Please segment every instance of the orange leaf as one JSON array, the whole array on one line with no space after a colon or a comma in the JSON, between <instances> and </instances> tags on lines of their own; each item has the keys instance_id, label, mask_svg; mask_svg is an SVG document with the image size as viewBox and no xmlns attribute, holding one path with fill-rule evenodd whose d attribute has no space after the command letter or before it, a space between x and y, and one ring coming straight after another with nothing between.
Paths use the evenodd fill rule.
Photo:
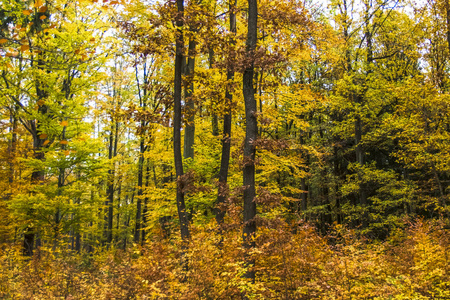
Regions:
<instances>
[{"instance_id":1,"label":"orange leaf","mask_svg":"<svg viewBox=\"0 0 450 300\"><path fill-rule=\"evenodd\" d=\"M25 15L30 15L32 11L30 10L24 10L21 12Z\"/></svg>"},{"instance_id":2,"label":"orange leaf","mask_svg":"<svg viewBox=\"0 0 450 300\"><path fill-rule=\"evenodd\" d=\"M45 101L41 99L42 100L40 100L36 103L40 106L44 105L45 103Z\"/></svg>"},{"instance_id":3,"label":"orange leaf","mask_svg":"<svg viewBox=\"0 0 450 300\"><path fill-rule=\"evenodd\" d=\"M24 51L29 50L30 46L28 45L23 45L20 47L21 51Z\"/></svg>"},{"instance_id":4,"label":"orange leaf","mask_svg":"<svg viewBox=\"0 0 450 300\"><path fill-rule=\"evenodd\" d=\"M6 43L8 40L6 39L0 39L0 44Z\"/></svg>"},{"instance_id":5,"label":"orange leaf","mask_svg":"<svg viewBox=\"0 0 450 300\"><path fill-rule=\"evenodd\" d=\"M38 12L43 13L45 13L47 10L47 6L42 6L38 11Z\"/></svg>"},{"instance_id":6,"label":"orange leaf","mask_svg":"<svg viewBox=\"0 0 450 300\"><path fill-rule=\"evenodd\" d=\"M47 141L44 141L43 146L44 146L48 145L50 141L49 140L45 140Z\"/></svg>"},{"instance_id":7,"label":"orange leaf","mask_svg":"<svg viewBox=\"0 0 450 300\"><path fill-rule=\"evenodd\" d=\"M43 15L39 17L41 18L39 19L43 20L47 18L45 15Z\"/></svg>"},{"instance_id":8,"label":"orange leaf","mask_svg":"<svg viewBox=\"0 0 450 300\"><path fill-rule=\"evenodd\" d=\"M41 7L43 4L42 0L36 0L34 6L36 8Z\"/></svg>"},{"instance_id":9,"label":"orange leaf","mask_svg":"<svg viewBox=\"0 0 450 300\"><path fill-rule=\"evenodd\" d=\"M71 151L67 150L65 152L64 150L64 155L67 156L71 153L69 152Z\"/></svg>"},{"instance_id":10,"label":"orange leaf","mask_svg":"<svg viewBox=\"0 0 450 300\"><path fill-rule=\"evenodd\" d=\"M64 145L68 145L68 141L67 140L63 140L59 142L61 143L59 144Z\"/></svg>"},{"instance_id":11,"label":"orange leaf","mask_svg":"<svg viewBox=\"0 0 450 300\"><path fill-rule=\"evenodd\" d=\"M39 137L41 139L45 139L49 136L47 134L43 133L44 134L40 134Z\"/></svg>"},{"instance_id":12,"label":"orange leaf","mask_svg":"<svg viewBox=\"0 0 450 300\"><path fill-rule=\"evenodd\" d=\"M67 121L63 121L59 124L64 127L64 126L68 126L68 122Z\"/></svg>"}]
</instances>

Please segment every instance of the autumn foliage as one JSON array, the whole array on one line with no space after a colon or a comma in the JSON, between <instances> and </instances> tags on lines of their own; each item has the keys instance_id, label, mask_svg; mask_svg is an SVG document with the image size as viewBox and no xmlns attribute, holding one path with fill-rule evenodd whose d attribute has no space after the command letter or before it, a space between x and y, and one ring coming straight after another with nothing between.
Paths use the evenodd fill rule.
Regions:
<instances>
[{"instance_id":1,"label":"autumn foliage","mask_svg":"<svg viewBox=\"0 0 450 300\"><path fill-rule=\"evenodd\" d=\"M332 0L327 2L291 0L175 0L171 1L13 0L0 2L0 299L450 299L449 263L450 229L450 6L448 1Z\"/></svg>"},{"instance_id":2,"label":"autumn foliage","mask_svg":"<svg viewBox=\"0 0 450 300\"><path fill-rule=\"evenodd\" d=\"M238 299L245 290L252 299L365 299L375 298L384 299L445 299L449 297L450 283L448 279L449 263L450 237L445 227L438 222L419 221L410 224L406 230L393 233L385 242L372 243L356 239L352 231L340 226L336 227L329 236L323 237L307 224L297 224L293 227L283 224L262 230L257 237L257 247L251 252L256 262L257 283L251 283L241 277L245 271L242 264L243 250L238 232L231 231L222 237L214 233L214 226L194 229L188 255L190 263L186 281L181 280L184 275L180 263L180 249L176 240L169 243L157 235L143 247L135 246L125 251L117 249L104 252L78 254L68 251L55 252L50 249L42 249L31 260L21 257L19 247L2 248L2 265L0 291L1 298L28 299Z\"/></svg>"}]
</instances>

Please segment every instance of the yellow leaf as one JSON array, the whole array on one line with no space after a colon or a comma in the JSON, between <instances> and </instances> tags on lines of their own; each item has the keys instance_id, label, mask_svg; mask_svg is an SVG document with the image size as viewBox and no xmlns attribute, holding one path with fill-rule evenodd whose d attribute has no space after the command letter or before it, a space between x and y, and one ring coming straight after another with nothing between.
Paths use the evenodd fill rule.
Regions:
<instances>
[{"instance_id":1,"label":"yellow leaf","mask_svg":"<svg viewBox=\"0 0 450 300\"><path fill-rule=\"evenodd\" d=\"M39 19L43 20L47 18L45 15L43 15L39 17L41 18Z\"/></svg>"},{"instance_id":2,"label":"yellow leaf","mask_svg":"<svg viewBox=\"0 0 450 300\"><path fill-rule=\"evenodd\" d=\"M6 43L8 40L6 39L0 39L0 44Z\"/></svg>"},{"instance_id":3,"label":"yellow leaf","mask_svg":"<svg viewBox=\"0 0 450 300\"><path fill-rule=\"evenodd\" d=\"M38 12L43 13L45 13L47 10L47 6L42 6L38 11Z\"/></svg>"},{"instance_id":4,"label":"yellow leaf","mask_svg":"<svg viewBox=\"0 0 450 300\"><path fill-rule=\"evenodd\" d=\"M48 145L50 141L49 140L45 140L47 141L44 141L43 146L44 146Z\"/></svg>"},{"instance_id":5,"label":"yellow leaf","mask_svg":"<svg viewBox=\"0 0 450 300\"><path fill-rule=\"evenodd\" d=\"M59 124L64 127L64 126L68 126L68 122L67 121L63 121Z\"/></svg>"},{"instance_id":6,"label":"yellow leaf","mask_svg":"<svg viewBox=\"0 0 450 300\"><path fill-rule=\"evenodd\" d=\"M32 11L30 10L24 10L21 12L25 15L30 15Z\"/></svg>"},{"instance_id":7,"label":"yellow leaf","mask_svg":"<svg viewBox=\"0 0 450 300\"><path fill-rule=\"evenodd\" d=\"M23 45L20 47L21 51L24 51L29 50L30 46L28 45Z\"/></svg>"},{"instance_id":8,"label":"yellow leaf","mask_svg":"<svg viewBox=\"0 0 450 300\"><path fill-rule=\"evenodd\" d=\"M59 142L61 143L59 144L64 145L68 145L68 141L64 140L63 140Z\"/></svg>"},{"instance_id":9,"label":"yellow leaf","mask_svg":"<svg viewBox=\"0 0 450 300\"><path fill-rule=\"evenodd\" d=\"M45 139L49 136L47 134L43 133L44 134L40 134L39 137L41 139Z\"/></svg>"}]
</instances>

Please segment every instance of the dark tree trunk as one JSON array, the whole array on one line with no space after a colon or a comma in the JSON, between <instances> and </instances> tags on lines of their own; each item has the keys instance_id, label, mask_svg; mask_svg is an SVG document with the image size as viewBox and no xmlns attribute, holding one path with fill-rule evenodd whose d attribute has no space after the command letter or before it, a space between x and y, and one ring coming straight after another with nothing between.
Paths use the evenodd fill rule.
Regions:
<instances>
[{"instance_id":1,"label":"dark tree trunk","mask_svg":"<svg viewBox=\"0 0 450 300\"><path fill-rule=\"evenodd\" d=\"M9 182L11 186L11 188L14 182L15 168L14 163L14 159L16 154L17 134L17 119L16 115L17 109L17 105L12 105L10 109L10 129L11 137L8 151L9 167Z\"/></svg>"},{"instance_id":2,"label":"dark tree trunk","mask_svg":"<svg viewBox=\"0 0 450 300\"><path fill-rule=\"evenodd\" d=\"M185 70L185 75L187 80L185 89L185 93L186 109L185 107L186 121L184 139L184 158L194 158L194 150L195 128L195 103L193 99L194 87L193 76L194 78L196 42L193 36L189 40L188 53L187 64ZM192 36L196 29L191 29Z\"/></svg>"},{"instance_id":3,"label":"dark tree trunk","mask_svg":"<svg viewBox=\"0 0 450 300\"><path fill-rule=\"evenodd\" d=\"M144 157L145 147L144 143L144 139L145 138L141 137L140 144L140 150L138 162L138 191L136 215L136 219L134 235L134 241L135 243L139 243L140 232L141 228L141 218L142 218L141 214L142 208L141 209L142 204L143 186L143 177ZM141 126L144 126L143 121L142 122Z\"/></svg>"},{"instance_id":4,"label":"dark tree trunk","mask_svg":"<svg viewBox=\"0 0 450 300\"><path fill-rule=\"evenodd\" d=\"M217 136L219 135L219 131L218 118L217 114L213 111L212 114L212 134L213 136ZM214 50L212 44L209 49L209 58L208 56L209 63L209 67L211 70L214 66Z\"/></svg>"},{"instance_id":5,"label":"dark tree trunk","mask_svg":"<svg viewBox=\"0 0 450 300\"><path fill-rule=\"evenodd\" d=\"M253 142L257 140L258 131L257 122L257 108L254 94L255 90L253 85L254 71L254 53L256 48L257 38L257 0L248 0L248 30L246 46L247 65L243 75L243 93L245 105L246 127L246 133L244 145L244 160L243 175L244 197L244 216L243 245L247 252L246 263L247 270L244 277L255 281L254 261L248 257L248 252L255 246L254 237L256 230L256 224L254 219L256 215L255 190L255 158L256 150Z\"/></svg>"},{"instance_id":6,"label":"dark tree trunk","mask_svg":"<svg viewBox=\"0 0 450 300\"><path fill-rule=\"evenodd\" d=\"M145 230L147 219L146 220L147 214L147 210L148 198L149 197L145 196L143 205L142 222L142 227L141 232L142 230L141 239L141 244L143 245L145 241L146 236L146 232ZM146 179L145 188L147 188L149 187L150 179L150 168L149 159L147 158L146 174L145 177Z\"/></svg>"},{"instance_id":7,"label":"dark tree trunk","mask_svg":"<svg viewBox=\"0 0 450 300\"><path fill-rule=\"evenodd\" d=\"M361 118L358 114L355 121L355 138L356 150L355 148L356 156L356 160L360 167L363 167L365 163L365 155L363 147L361 142L362 136L362 123ZM366 210L368 209L367 204L368 204L367 197L366 185L363 181L362 174L362 170L358 170L359 192L359 202L363 209L363 214L361 217L361 224L363 227L367 227L368 217L368 213Z\"/></svg>"},{"instance_id":8,"label":"dark tree trunk","mask_svg":"<svg viewBox=\"0 0 450 300\"><path fill-rule=\"evenodd\" d=\"M176 50L175 63L174 86L174 118L173 122L174 130L173 139L174 159L177 181L177 188L176 199L182 240L186 243L190 236L186 209L184 197L183 170L181 150L181 102L182 82L183 52L184 45L183 44L183 34L182 30L184 10L184 0L177 0L176 2L178 11L176 19L177 32L176 35Z\"/></svg>"},{"instance_id":9,"label":"dark tree trunk","mask_svg":"<svg viewBox=\"0 0 450 300\"><path fill-rule=\"evenodd\" d=\"M449 0L447 0L445 1L446 17L446 21L447 29L446 33L447 37L447 42L449 54L450 56L450 9Z\"/></svg>"},{"instance_id":10,"label":"dark tree trunk","mask_svg":"<svg viewBox=\"0 0 450 300\"><path fill-rule=\"evenodd\" d=\"M113 239L113 221L114 199L114 192L115 170L115 163L112 164L108 173L108 181L107 194L108 198L107 205L107 221L106 240L108 244L111 244ZM113 123L111 126L109 146L109 152L108 157L110 161L117 155L118 133L119 127L118 120L115 120L115 126Z\"/></svg>"},{"instance_id":11,"label":"dark tree trunk","mask_svg":"<svg viewBox=\"0 0 450 300\"><path fill-rule=\"evenodd\" d=\"M33 144L34 158L42 161L45 159L45 155L42 150L44 142L47 138L42 135L41 123L36 120L30 122L30 132L33 138ZM36 232L36 228L26 227L24 233L23 253L27 256L33 256L33 251ZM38 79L35 83L36 94L39 101L47 98L48 97L47 93L43 87L45 86L45 83ZM31 176L31 180L33 184L43 184L44 180L44 172L41 170L37 170L32 172ZM48 115L48 108L46 104L41 104L43 105L39 105L38 113L42 115ZM43 70L44 60L41 53L37 60L39 70Z\"/></svg>"},{"instance_id":12,"label":"dark tree trunk","mask_svg":"<svg viewBox=\"0 0 450 300\"><path fill-rule=\"evenodd\" d=\"M228 196L228 188L227 184L231 144L231 133L232 117L231 112L232 100L232 83L227 88L225 98L227 110L223 120L223 130L222 145L221 164L219 172L219 177L218 194L216 212L216 218L218 225L223 225L225 213L224 205ZM230 12L229 23L230 21L230 30L233 34L233 38L230 43L235 44L234 37L236 33L236 0L233 0L230 4L229 8ZM234 78L234 66L232 65L227 67L227 82L230 83ZM234 57L231 57L230 61L234 61Z\"/></svg>"}]
</instances>

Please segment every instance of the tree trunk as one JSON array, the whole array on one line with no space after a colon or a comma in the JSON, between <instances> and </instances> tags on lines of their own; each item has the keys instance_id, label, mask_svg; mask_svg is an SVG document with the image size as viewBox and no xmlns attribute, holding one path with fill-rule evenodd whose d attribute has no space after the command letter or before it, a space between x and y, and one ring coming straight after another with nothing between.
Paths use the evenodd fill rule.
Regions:
<instances>
[{"instance_id":1,"label":"tree trunk","mask_svg":"<svg viewBox=\"0 0 450 300\"><path fill-rule=\"evenodd\" d=\"M115 170L115 162L113 162L108 173L108 181L107 194L108 198L107 205L107 221L106 240L108 244L111 244L113 239L113 226L114 192ZM110 161L117 155L118 133L119 127L118 120L115 120L115 125L111 124L111 128L109 146L109 152L108 157ZM113 123L113 117L112 120Z\"/></svg>"},{"instance_id":2,"label":"tree trunk","mask_svg":"<svg viewBox=\"0 0 450 300\"><path fill-rule=\"evenodd\" d=\"M223 120L223 130L222 145L221 164L219 174L218 194L216 212L216 220L219 225L223 225L225 213L224 205L228 195L228 188L227 184L231 144L231 132L232 118L231 109L233 97L232 96L232 85L231 83L234 79L234 66L230 64L227 68L227 82L230 86L227 86L225 98L227 110ZM231 42L234 47L235 42L234 37L236 33L236 0L232 0L229 5L230 15L229 19L230 25L230 31L234 34ZM234 57L231 57L230 61L234 61ZM234 55L231 52L230 55Z\"/></svg>"},{"instance_id":3,"label":"tree trunk","mask_svg":"<svg viewBox=\"0 0 450 300\"><path fill-rule=\"evenodd\" d=\"M445 1L446 17L446 21L447 29L446 33L447 37L447 42L449 54L450 56L450 9L449 0L447 0Z\"/></svg>"},{"instance_id":4,"label":"tree trunk","mask_svg":"<svg viewBox=\"0 0 450 300\"><path fill-rule=\"evenodd\" d=\"M191 36L189 40L188 53L187 63L185 71L185 74L187 81L185 89L185 98L186 104L185 113L186 121L184 139L184 158L194 158L194 150L195 128L195 104L193 99L194 87L193 76L194 78L195 58L196 44L195 37ZM191 29L191 34L194 35L195 31L194 29Z\"/></svg>"},{"instance_id":5,"label":"tree trunk","mask_svg":"<svg viewBox=\"0 0 450 300\"><path fill-rule=\"evenodd\" d=\"M42 150L44 141L47 139L41 135L41 123L36 120L30 122L30 132L33 138L33 144L34 158L42 161L45 159L45 155ZM24 236L23 251L24 255L29 256L33 256L33 251L36 229L28 226L25 229ZM38 80L35 83L36 95L39 100L45 100L48 96L46 92L42 87L45 83ZM32 172L31 176L31 180L33 184L43 184L44 180L44 172L41 170L37 170ZM39 114L44 115L48 114L48 108L45 103L39 106L38 111ZM43 70L44 61L41 53L38 58L38 69Z\"/></svg>"},{"instance_id":6,"label":"tree trunk","mask_svg":"<svg viewBox=\"0 0 450 300\"><path fill-rule=\"evenodd\" d=\"M249 258L249 251L255 246L254 237L256 230L256 224L254 219L256 215L255 190L255 158L256 150L253 144L257 139L258 132L257 121L257 108L255 98L255 92L253 84L254 70L254 56L257 40L257 0L248 0L248 29L246 47L247 65L243 75L243 93L245 105L246 129L246 134L244 144L244 163L243 174L244 196L244 218L243 241L243 245L246 250L246 260L245 262L247 270L244 277L255 281L254 261Z\"/></svg>"},{"instance_id":7,"label":"tree trunk","mask_svg":"<svg viewBox=\"0 0 450 300\"><path fill-rule=\"evenodd\" d=\"M136 215L136 219L134 235L134 241L135 243L139 243L140 232L141 228L141 213L142 209L141 207L143 191L143 174L144 156L145 148L144 141L144 137L141 137L140 144L140 150L138 162L138 191ZM143 126L144 121L143 120L141 126Z\"/></svg>"},{"instance_id":8,"label":"tree trunk","mask_svg":"<svg viewBox=\"0 0 450 300\"><path fill-rule=\"evenodd\" d=\"M176 51L175 62L174 85L174 118L173 122L174 132L173 137L174 159L177 181L177 191L176 196L177 208L180 225L181 236L185 246L190 236L184 197L183 170L181 150L181 107L182 75L183 59L184 61L183 52L183 34L182 30L184 10L184 0L178 0L176 1L178 12L176 19L177 32L176 35Z\"/></svg>"},{"instance_id":9,"label":"tree trunk","mask_svg":"<svg viewBox=\"0 0 450 300\"><path fill-rule=\"evenodd\" d=\"M141 232L142 230L141 241L141 245L143 245L145 241L146 236L146 232L145 230L147 219L146 220L147 214L147 210L148 198L147 194L146 194L143 205L142 222L142 227ZM146 175L145 177L146 179L145 188L148 188L150 183L150 161L147 157Z\"/></svg>"}]
</instances>

